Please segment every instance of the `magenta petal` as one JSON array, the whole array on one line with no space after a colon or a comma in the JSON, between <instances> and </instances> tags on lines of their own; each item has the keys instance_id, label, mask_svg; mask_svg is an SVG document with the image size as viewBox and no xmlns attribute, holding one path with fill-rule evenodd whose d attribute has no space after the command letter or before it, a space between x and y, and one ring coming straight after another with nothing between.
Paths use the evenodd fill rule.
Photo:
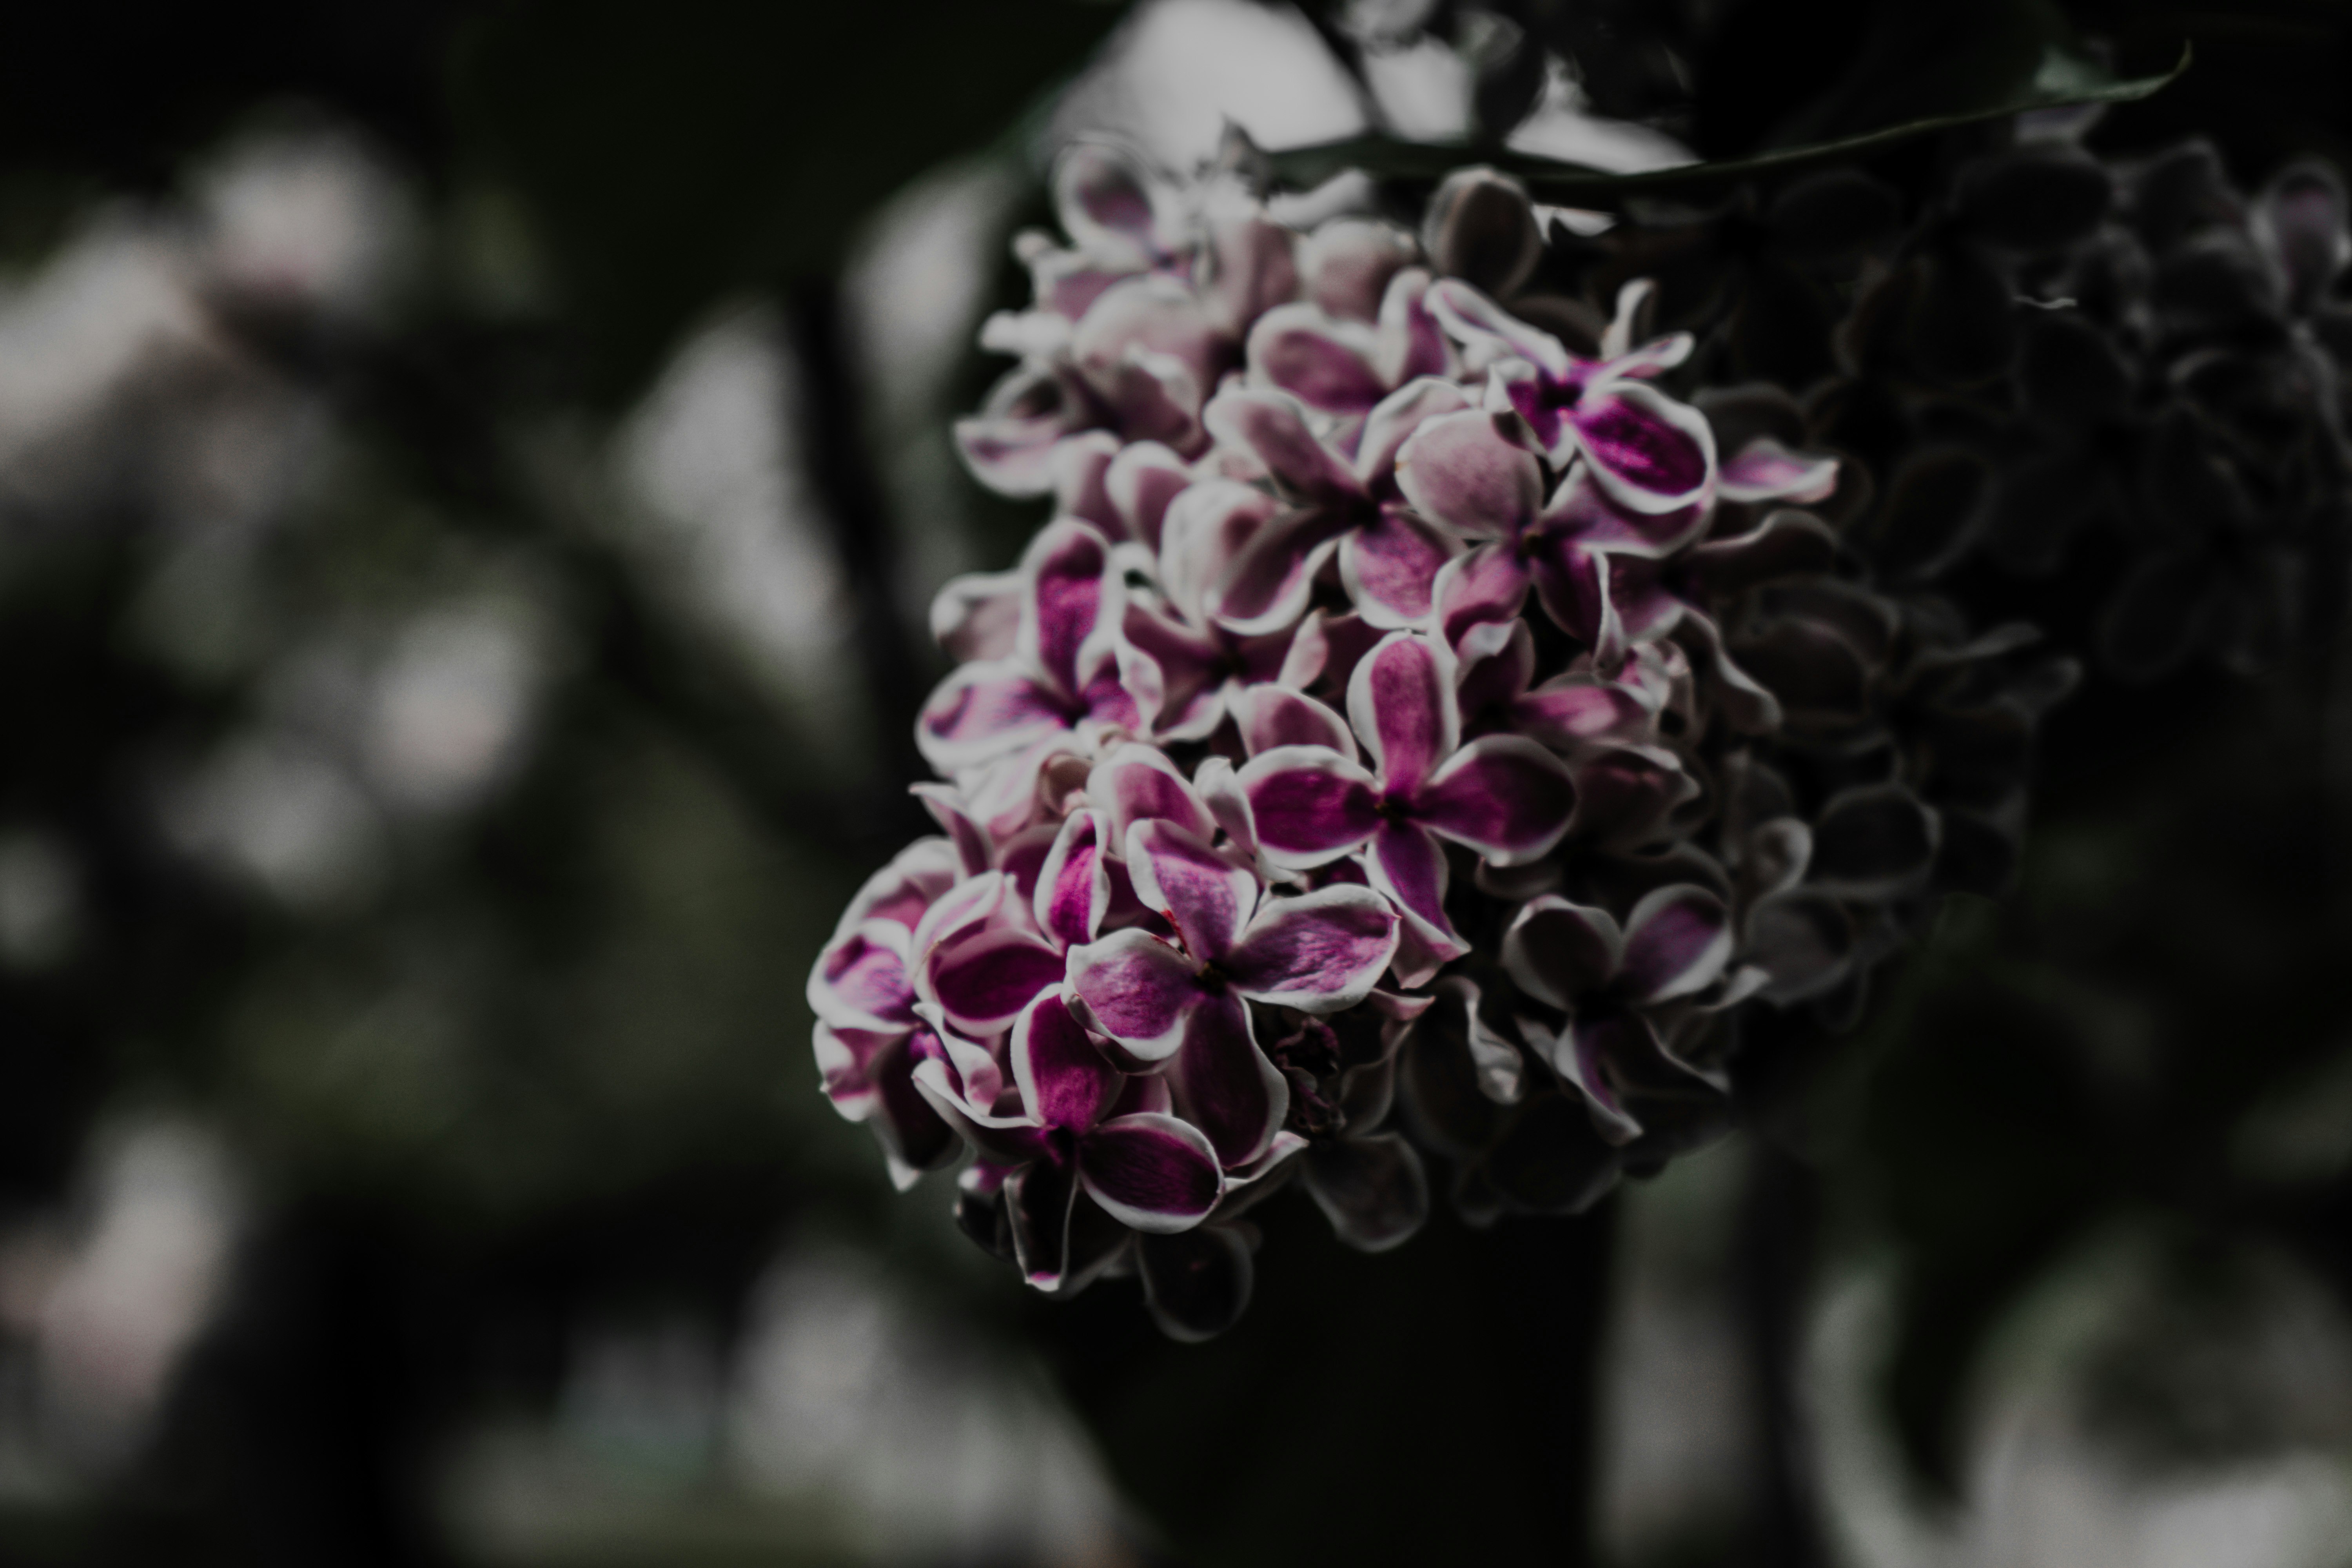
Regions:
<instances>
[{"instance_id":1,"label":"magenta petal","mask_svg":"<svg viewBox=\"0 0 2352 1568\"><path fill-rule=\"evenodd\" d=\"M1223 1193L1224 1178L1216 1152L1200 1130L1168 1114L1140 1113L1108 1121L1082 1140L1077 1163L1084 1188L1114 1219L1146 1234L1170 1234L1191 1228L1208 1215Z\"/></svg>"},{"instance_id":2,"label":"magenta petal","mask_svg":"<svg viewBox=\"0 0 2352 1568\"><path fill-rule=\"evenodd\" d=\"M923 913L963 875L958 853L947 839L935 837L916 840L865 882L847 906L838 929L845 930L866 919L886 919L912 929L920 923Z\"/></svg>"},{"instance_id":3,"label":"magenta petal","mask_svg":"<svg viewBox=\"0 0 2352 1568\"><path fill-rule=\"evenodd\" d=\"M1412 800L1413 816L1430 829L1471 847L1497 866L1523 865L1549 852L1566 830L1575 802L1574 782L1565 763L1535 742L1515 735L1489 735L1460 750L1431 776Z\"/></svg>"},{"instance_id":4,"label":"magenta petal","mask_svg":"<svg viewBox=\"0 0 2352 1568\"><path fill-rule=\"evenodd\" d=\"M1309 408L1330 414L1349 415L1368 412L1389 392L1372 363L1374 342L1369 328L1334 321L1312 304L1278 305L1257 321L1248 337L1246 357L1252 380L1291 393Z\"/></svg>"},{"instance_id":5,"label":"magenta petal","mask_svg":"<svg viewBox=\"0 0 2352 1568\"><path fill-rule=\"evenodd\" d=\"M1034 740L1067 728L1062 706L1055 695L1034 679L1018 660L1003 660L963 665L950 674L929 698L918 721L917 742L925 760L940 772L950 773L1010 752Z\"/></svg>"},{"instance_id":6,"label":"magenta petal","mask_svg":"<svg viewBox=\"0 0 2352 1568\"><path fill-rule=\"evenodd\" d=\"M1794 453L1769 436L1759 436L1721 464L1717 482L1719 497L1729 502L1784 501L1808 503L1823 500L1834 491L1838 478L1838 459L1832 456Z\"/></svg>"},{"instance_id":7,"label":"magenta petal","mask_svg":"<svg viewBox=\"0 0 2352 1568\"><path fill-rule=\"evenodd\" d=\"M1248 687L1234 699L1231 707L1247 754L1252 758L1280 746L1320 746L1352 760L1356 745L1344 720L1326 705L1291 688L1267 683Z\"/></svg>"},{"instance_id":8,"label":"magenta petal","mask_svg":"<svg viewBox=\"0 0 2352 1568\"><path fill-rule=\"evenodd\" d=\"M1467 723L1491 711L1507 714L1513 703L1524 694L1535 668L1536 656L1531 631L1525 621L1515 618L1506 621L1486 621L1472 625L1454 650L1457 658L1456 698Z\"/></svg>"},{"instance_id":9,"label":"magenta petal","mask_svg":"<svg viewBox=\"0 0 2352 1568\"><path fill-rule=\"evenodd\" d=\"M1578 998L1602 991L1616 977L1623 950L1623 938L1614 919L1602 910L1576 904L1557 895L1544 895L1525 906L1505 934L1502 954L1506 970L1525 993L1551 1006L1572 1010Z\"/></svg>"},{"instance_id":10,"label":"magenta petal","mask_svg":"<svg viewBox=\"0 0 2352 1568\"><path fill-rule=\"evenodd\" d=\"M888 1155L898 1163L893 1171L904 1185L907 1173L935 1169L955 1161L961 1150L957 1131L912 1080L914 1037L901 1037L873 1054L865 1066L875 1093L867 1123Z\"/></svg>"},{"instance_id":11,"label":"magenta petal","mask_svg":"<svg viewBox=\"0 0 2352 1568\"><path fill-rule=\"evenodd\" d=\"M1280 503L1264 490L1231 479L1208 479L1192 485L1171 499L1162 521L1159 568L1162 588L1170 602L1197 626L1209 622L1209 599L1251 541L1281 512Z\"/></svg>"},{"instance_id":12,"label":"magenta petal","mask_svg":"<svg viewBox=\"0 0 2352 1568\"><path fill-rule=\"evenodd\" d=\"M1063 955L1036 937L1019 931L999 929L963 938L932 953L927 965L928 990L958 1030L971 1038L984 1038L1003 1030L1041 990L1063 979Z\"/></svg>"},{"instance_id":13,"label":"magenta petal","mask_svg":"<svg viewBox=\"0 0 2352 1568\"><path fill-rule=\"evenodd\" d=\"M1441 847L1426 830L1411 823L1384 824L1362 859L1374 889L1396 908L1431 958L1440 964L1470 950L1452 925L1444 907L1450 873Z\"/></svg>"},{"instance_id":14,"label":"magenta petal","mask_svg":"<svg viewBox=\"0 0 2352 1568\"><path fill-rule=\"evenodd\" d=\"M1599 483L1620 505L1643 513L1667 512L1699 502L1711 479L1715 461L1712 429L1700 413L1644 384L1620 382L1587 394L1570 414L1579 447L1591 463Z\"/></svg>"},{"instance_id":15,"label":"magenta petal","mask_svg":"<svg viewBox=\"0 0 2352 1568\"><path fill-rule=\"evenodd\" d=\"M1555 537L1545 539L1532 563L1537 595L1554 622L1587 646L1596 662L1607 668L1624 657L1628 640L1612 593L1611 557Z\"/></svg>"},{"instance_id":16,"label":"magenta petal","mask_svg":"<svg viewBox=\"0 0 2352 1568\"><path fill-rule=\"evenodd\" d=\"M1288 1110L1288 1083L1255 1043L1246 1005L1230 990L1206 994L1188 1017L1182 1045L1170 1071L1175 1102L1185 1118L1205 1134L1221 1164L1228 1167L1244 1164L1268 1147Z\"/></svg>"},{"instance_id":17,"label":"magenta petal","mask_svg":"<svg viewBox=\"0 0 2352 1568\"><path fill-rule=\"evenodd\" d=\"M908 930L896 921L870 919L836 936L824 950L808 980L806 993L812 1011L824 1022L837 1028L887 1032L913 1027L916 1019L911 1008L914 994L908 969Z\"/></svg>"},{"instance_id":18,"label":"magenta petal","mask_svg":"<svg viewBox=\"0 0 2352 1568\"><path fill-rule=\"evenodd\" d=\"M1086 798L1107 817L1106 848L1123 851L1129 830L1139 821L1165 820L1204 839L1213 837L1215 824L1194 789L1162 752L1150 745L1132 743L1120 746L1087 775Z\"/></svg>"},{"instance_id":19,"label":"magenta petal","mask_svg":"<svg viewBox=\"0 0 2352 1568\"><path fill-rule=\"evenodd\" d=\"M1719 896L1694 884L1658 888L1642 900L1629 917L1626 925L1621 982L1629 999L1639 1004L1663 1001L1700 990L1719 976L1731 954L1733 941L1729 914Z\"/></svg>"},{"instance_id":20,"label":"magenta petal","mask_svg":"<svg viewBox=\"0 0 2352 1568\"><path fill-rule=\"evenodd\" d=\"M1475 409L1423 423L1398 454L1395 475L1403 495L1422 516L1473 538L1512 538L1535 517L1542 500L1540 468L1534 455L1505 439L1496 429L1494 416Z\"/></svg>"},{"instance_id":21,"label":"magenta petal","mask_svg":"<svg viewBox=\"0 0 2352 1568\"><path fill-rule=\"evenodd\" d=\"M1571 1019L1553 1043L1549 1057L1554 1068L1583 1096L1596 1130L1610 1143L1622 1145L1639 1136L1643 1129L1622 1101L1605 1067L1611 1054L1630 1054L1640 1059L1658 1050L1654 1028L1639 1014L1611 1013L1593 1019Z\"/></svg>"},{"instance_id":22,"label":"magenta petal","mask_svg":"<svg viewBox=\"0 0 2352 1568\"><path fill-rule=\"evenodd\" d=\"M1381 303L1379 320L1381 337L1381 367L1393 383L1402 384L1420 377L1441 378L1447 374L1453 359L1444 330L1427 306L1427 294L1433 281L1425 268L1410 267L1391 279Z\"/></svg>"},{"instance_id":23,"label":"magenta petal","mask_svg":"<svg viewBox=\"0 0 2352 1568\"><path fill-rule=\"evenodd\" d=\"M1591 464L1579 462L1572 467L1545 507L1535 527L1545 538L1568 541L1583 547L1603 547L1614 553L1636 556L1662 556L1673 553L1705 531L1708 512L1702 500L1655 511L1637 510L1620 502L1606 487Z\"/></svg>"},{"instance_id":24,"label":"magenta petal","mask_svg":"<svg viewBox=\"0 0 2352 1568\"><path fill-rule=\"evenodd\" d=\"M1123 258L1146 263L1156 250L1156 218L1150 178L1134 157L1122 148L1097 142L1076 142L1056 159L1052 181L1057 214L1066 233L1082 245L1107 247Z\"/></svg>"},{"instance_id":25,"label":"magenta petal","mask_svg":"<svg viewBox=\"0 0 2352 1568\"><path fill-rule=\"evenodd\" d=\"M1024 594L1023 578L1018 572L961 574L947 583L935 596L929 615L932 637L950 656L960 663L1002 658L1013 653Z\"/></svg>"},{"instance_id":26,"label":"magenta petal","mask_svg":"<svg viewBox=\"0 0 2352 1568\"><path fill-rule=\"evenodd\" d=\"M1526 565L1510 543L1496 542L1480 546L1443 567L1432 587L1433 606L1439 635L1458 652L1465 636L1477 624L1516 622L1523 607L1531 578Z\"/></svg>"},{"instance_id":27,"label":"magenta petal","mask_svg":"<svg viewBox=\"0 0 2352 1568\"><path fill-rule=\"evenodd\" d=\"M1369 888L1343 884L1326 887L1299 896L1267 900L1219 966L1239 992L1256 1001L1318 1015L1341 1011L1366 998L1394 955L1398 920L1384 899Z\"/></svg>"},{"instance_id":28,"label":"magenta petal","mask_svg":"<svg viewBox=\"0 0 2352 1568\"><path fill-rule=\"evenodd\" d=\"M1007 496L1041 496L1053 489L1053 448L1064 437L1101 422L1100 409L1078 375L1066 366L1029 363L1007 374L989 392L978 415L957 421L952 431L958 450L975 477L987 487Z\"/></svg>"},{"instance_id":29,"label":"magenta petal","mask_svg":"<svg viewBox=\"0 0 2352 1568\"><path fill-rule=\"evenodd\" d=\"M1237 774L1237 784L1250 805L1252 822L1260 849L1277 866L1302 870L1324 864L1361 844L1379 825L1377 788L1371 775L1348 757L1323 746L1279 746L1253 759Z\"/></svg>"},{"instance_id":30,"label":"magenta petal","mask_svg":"<svg viewBox=\"0 0 2352 1568\"><path fill-rule=\"evenodd\" d=\"M1078 1187L1074 1169L1042 1159L1017 1171L1006 1179L1003 1189L1017 1262L1028 1284L1049 1291L1060 1285L1068 1268L1070 1219Z\"/></svg>"},{"instance_id":31,"label":"magenta petal","mask_svg":"<svg viewBox=\"0 0 2352 1568\"><path fill-rule=\"evenodd\" d=\"M1416 626L1426 620L1431 611L1433 584L1439 572L1461 549L1457 542L1400 507L1386 506L1370 521L1343 537L1339 556L1341 579L1360 615L1370 623L1387 630Z\"/></svg>"},{"instance_id":32,"label":"magenta petal","mask_svg":"<svg viewBox=\"0 0 2352 1568\"><path fill-rule=\"evenodd\" d=\"M1228 952L1258 900L1259 884L1255 872L1238 866L1202 838L1171 822L1154 819L1134 824L1126 837L1125 859L1137 893L1146 907L1170 918L1195 960L1213 963Z\"/></svg>"},{"instance_id":33,"label":"magenta petal","mask_svg":"<svg viewBox=\"0 0 2352 1568\"><path fill-rule=\"evenodd\" d=\"M1020 652L1066 692L1076 694L1084 683L1080 652L1096 630L1107 586L1106 571L1109 558L1109 545L1094 528L1068 519L1048 524L1024 553L1022 570L1029 584L1015 643Z\"/></svg>"},{"instance_id":34,"label":"magenta petal","mask_svg":"<svg viewBox=\"0 0 2352 1568\"><path fill-rule=\"evenodd\" d=\"M1105 490L1129 536L1156 552L1160 546L1164 516L1173 499L1192 483L1191 470L1172 450L1159 442L1140 441L1127 445L1112 462L1104 478Z\"/></svg>"},{"instance_id":35,"label":"magenta petal","mask_svg":"<svg viewBox=\"0 0 2352 1568\"><path fill-rule=\"evenodd\" d=\"M1048 1136L1024 1116L1001 1117L980 1108L967 1086L959 1089L949 1063L934 1053L914 1061L908 1081L918 1097L987 1161L1006 1165L1020 1165L1045 1156L1049 1151ZM926 1033L913 1037L914 1048L939 1051L938 1038ZM966 1053L982 1048L966 1046Z\"/></svg>"},{"instance_id":36,"label":"magenta petal","mask_svg":"<svg viewBox=\"0 0 2352 1568\"><path fill-rule=\"evenodd\" d=\"M1042 994L1024 1010L1013 1026L1009 1047L1009 1064L1029 1118L1042 1125L1082 1132L1095 1126L1119 1094L1124 1077L1109 1065L1069 1009L1065 994L1057 988Z\"/></svg>"},{"instance_id":37,"label":"magenta petal","mask_svg":"<svg viewBox=\"0 0 2352 1568\"><path fill-rule=\"evenodd\" d=\"M1203 409L1202 422L1219 441L1247 449L1257 458L1281 489L1297 498L1316 502L1362 497L1363 489L1345 464L1313 434L1297 400L1280 392L1236 389L1222 393Z\"/></svg>"},{"instance_id":38,"label":"magenta petal","mask_svg":"<svg viewBox=\"0 0 2352 1568\"><path fill-rule=\"evenodd\" d=\"M1466 345L1515 355L1555 376L1569 375L1574 363L1556 338L1508 314L1475 287L1457 279L1444 279L1432 287L1427 297L1430 310L1452 337Z\"/></svg>"},{"instance_id":39,"label":"magenta petal","mask_svg":"<svg viewBox=\"0 0 2352 1568\"><path fill-rule=\"evenodd\" d=\"M1121 448L1121 441L1114 432L1097 429L1067 438L1057 444L1053 456L1055 515L1080 520L1100 530L1107 538L1115 541L1126 537L1125 524L1110 503L1104 483L1108 468Z\"/></svg>"},{"instance_id":40,"label":"magenta petal","mask_svg":"<svg viewBox=\"0 0 2352 1568\"><path fill-rule=\"evenodd\" d=\"M1461 387L1434 374L1423 374L1401 385L1368 415L1358 440L1354 472L1368 489L1393 475L1400 452L1425 424L1470 408L1470 400Z\"/></svg>"},{"instance_id":41,"label":"magenta petal","mask_svg":"<svg viewBox=\"0 0 2352 1568\"><path fill-rule=\"evenodd\" d=\"M1119 931L1070 952L1067 962L1070 988L1083 1005L1092 1026L1113 1039L1141 1062L1163 1061L1181 1047L1186 1016L1202 998L1198 965L1170 942L1141 930Z\"/></svg>"},{"instance_id":42,"label":"magenta petal","mask_svg":"<svg viewBox=\"0 0 2352 1568\"><path fill-rule=\"evenodd\" d=\"M1066 948L1093 941L1108 909L1110 889L1108 872L1096 813L1083 810L1072 814L1061 826L1041 868L1034 897L1034 910L1042 931Z\"/></svg>"},{"instance_id":43,"label":"magenta petal","mask_svg":"<svg viewBox=\"0 0 2352 1568\"><path fill-rule=\"evenodd\" d=\"M1333 508L1309 507L1281 514L1262 527L1243 544L1208 595L1208 612L1221 625L1239 636L1258 636L1286 628L1306 613L1317 576L1350 524L1348 514Z\"/></svg>"},{"instance_id":44,"label":"magenta petal","mask_svg":"<svg viewBox=\"0 0 2352 1568\"><path fill-rule=\"evenodd\" d=\"M1519 731L1542 743L1566 747L1580 742L1627 734L1648 723L1654 713L1639 694L1622 685L1601 680L1590 675L1560 676L1517 699L1512 706L1513 720Z\"/></svg>"},{"instance_id":45,"label":"magenta petal","mask_svg":"<svg viewBox=\"0 0 2352 1568\"><path fill-rule=\"evenodd\" d=\"M1460 724L1450 660L1423 637L1402 632L1391 635L1357 665L1349 682L1347 710L1360 740L1379 768L1383 790L1392 795L1410 794L1458 744Z\"/></svg>"}]
</instances>

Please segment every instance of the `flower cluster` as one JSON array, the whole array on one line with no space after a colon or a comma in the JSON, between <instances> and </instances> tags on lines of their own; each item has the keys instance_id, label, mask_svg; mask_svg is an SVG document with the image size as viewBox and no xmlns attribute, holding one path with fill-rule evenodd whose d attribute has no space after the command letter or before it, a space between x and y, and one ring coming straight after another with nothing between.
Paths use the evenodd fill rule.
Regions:
<instances>
[{"instance_id":1,"label":"flower cluster","mask_svg":"<svg viewBox=\"0 0 2352 1568\"><path fill-rule=\"evenodd\" d=\"M1542 246L1526 195L1490 171L1458 173L1435 193L1421 234L1365 216L1293 232L1236 184L1174 185L1112 150L1082 146L1061 163L1055 188L1068 244L1024 237L1035 304L989 322L983 342L1022 356L957 440L984 483L1055 505L1016 570L953 583L934 607L934 632L960 663L922 709L917 740L942 782L916 786L943 831L909 847L859 893L809 980L820 1068L836 1107L873 1126L900 1179L958 1161L964 1227L1047 1291L1133 1270L1168 1332L1206 1336L1234 1321L1250 1289L1251 1206L1296 1179L1353 1246L1395 1246L1426 1215L1425 1152L1444 1158L1463 1213L1568 1212L1726 1126L1741 1012L1753 1005L1853 1014L1869 972L1946 888L1998 886L2017 826L2033 721L2065 683L2016 627L1974 637L1950 606L1875 590L1822 507L1873 479L1801 444L1796 405L1762 389L1694 400L1670 392L1693 341L1643 331L1651 289L1628 283L1605 327L1570 347L1578 310L1522 290Z\"/></svg>"}]
</instances>

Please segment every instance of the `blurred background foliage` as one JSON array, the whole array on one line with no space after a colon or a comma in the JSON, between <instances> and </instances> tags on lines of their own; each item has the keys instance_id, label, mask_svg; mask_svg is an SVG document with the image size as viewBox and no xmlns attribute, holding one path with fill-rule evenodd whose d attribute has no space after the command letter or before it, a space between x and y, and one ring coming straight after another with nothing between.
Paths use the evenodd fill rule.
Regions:
<instances>
[{"instance_id":1,"label":"blurred background foliage","mask_svg":"<svg viewBox=\"0 0 2352 1568\"><path fill-rule=\"evenodd\" d=\"M2319 0L2210 7L2054 0L1368 0L1302 12L1234 0L807 5L121 4L0 21L0 1561L36 1563L1374 1563L1467 1559L1696 1563L2343 1564L2352 1535L2352 1029L2335 964L2347 931L2345 670L2331 646L2257 683L2198 673L2137 689L2097 679L2052 722L2021 892L1954 909L1857 1035L1770 1040L1733 1141L1580 1219L1469 1231L1449 1215L1395 1257L1340 1251L1301 1204L1275 1204L1256 1309L1212 1346L1161 1342L1121 1284L1067 1306L1026 1300L950 1227L939 1192L902 1198L814 1091L801 980L848 891L912 831L910 714L940 664L920 635L928 595L952 571L1003 564L1037 519L963 479L945 434L996 369L968 345L980 316L1022 293L1004 240L1047 214L1038 175L1058 140L1108 129L1181 163L1212 156L1227 114L1268 148L1345 140L1374 122L1491 153L1562 94L1636 157L1741 158L2014 100L2055 50L2122 77L2193 69L2102 121L2095 144L2120 153L2206 134L2249 184L2294 153L2352 153L2352 16ZM1927 140L1874 152L1873 171L1916 197L1947 154ZM1436 61L1412 99L1392 62Z\"/></svg>"}]
</instances>

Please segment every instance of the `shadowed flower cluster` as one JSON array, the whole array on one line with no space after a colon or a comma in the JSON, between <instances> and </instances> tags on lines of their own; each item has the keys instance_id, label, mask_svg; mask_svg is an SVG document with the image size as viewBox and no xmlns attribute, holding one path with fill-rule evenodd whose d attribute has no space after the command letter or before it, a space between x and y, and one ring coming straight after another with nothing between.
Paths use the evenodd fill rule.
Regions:
<instances>
[{"instance_id":1,"label":"shadowed flower cluster","mask_svg":"<svg viewBox=\"0 0 2352 1568\"><path fill-rule=\"evenodd\" d=\"M1874 477L1803 444L1796 405L1762 390L1711 395L1689 384L1690 337L1645 331L1651 287L1627 282L1610 317L1523 288L1542 249L1534 210L1511 181L1469 169L1436 191L1420 230L1362 215L1294 232L1231 179L1181 185L1113 149L1079 147L1056 174L1065 242L1024 237L1035 303L990 321L982 341L1020 359L957 440L982 481L1055 507L1016 569L950 584L932 626L958 663L921 711L917 740L940 781L916 786L941 827L868 881L810 976L818 1060L835 1106L873 1127L902 1184L956 1162L964 1228L1049 1292L1131 1271L1171 1334L1214 1334L1247 1302L1256 1203L1296 1182L1352 1246L1393 1247L1423 1221L1434 1154L1465 1215L1570 1212L1727 1126L1744 1011L1808 1007L1850 1018L1869 975L1945 889L1998 888L2019 823L2032 725L2067 681L2017 627L1974 636L1950 605L1882 594L1841 536L1835 503Z\"/></svg>"}]
</instances>

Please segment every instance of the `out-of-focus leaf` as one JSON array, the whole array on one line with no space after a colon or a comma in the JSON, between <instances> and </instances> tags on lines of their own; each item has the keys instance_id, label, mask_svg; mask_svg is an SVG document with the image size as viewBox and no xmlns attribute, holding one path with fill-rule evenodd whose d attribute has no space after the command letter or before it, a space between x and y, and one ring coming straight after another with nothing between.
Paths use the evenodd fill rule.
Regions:
<instances>
[{"instance_id":1,"label":"out-of-focus leaf","mask_svg":"<svg viewBox=\"0 0 2352 1568\"><path fill-rule=\"evenodd\" d=\"M893 190L936 162L995 142L1046 87L1076 68L1117 19L1120 7L1073 0L1002 0L982 7L927 0L904 5L750 7L692 0L650 8L602 0L561 6L528 0L483 19L460 52L454 85L462 153L516 191L542 232L571 309L588 327L600 391L625 395L684 321L724 291L807 276L835 264L856 222Z\"/></svg>"},{"instance_id":2,"label":"out-of-focus leaf","mask_svg":"<svg viewBox=\"0 0 2352 1568\"><path fill-rule=\"evenodd\" d=\"M1312 185L1345 169L1361 169L1383 177L1434 180L1466 161L1477 157L1522 180L1540 201L1603 208L1641 195L1695 195L1752 178L1780 174L1867 154L1928 133L2041 110L2137 100L2152 95L2180 77L2192 61L2186 45L2176 66L2160 75L2119 79L2095 62L2057 44L2049 44L2023 79L2005 83L1998 93L1975 103L1869 131L1767 152L1750 157L1686 164L1639 174L1610 174L1549 158L1511 152L1481 153L1464 142L1411 142L1375 133L1269 153L1276 176L1301 186Z\"/></svg>"}]
</instances>

